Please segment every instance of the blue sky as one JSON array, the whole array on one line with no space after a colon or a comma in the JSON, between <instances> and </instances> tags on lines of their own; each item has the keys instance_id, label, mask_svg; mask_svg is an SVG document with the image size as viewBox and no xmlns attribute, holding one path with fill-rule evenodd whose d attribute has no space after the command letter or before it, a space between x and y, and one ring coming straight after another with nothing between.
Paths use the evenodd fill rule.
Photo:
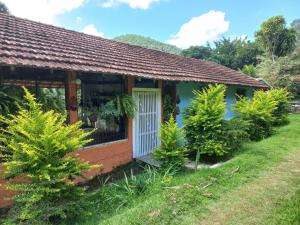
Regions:
<instances>
[{"instance_id":1,"label":"blue sky","mask_svg":"<svg viewBox=\"0 0 300 225\"><path fill-rule=\"evenodd\" d=\"M239 37L247 35L249 39L253 39L254 32L259 29L260 24L269 17L276 15L283 15L289 24L295 19L300 17L300 0L253 0L249 1L235 0L2 0L10 9L12 14L23 17L65 27L71 29L109 38L112 38L124 34L138 34L153 38L163 42L171 43L183 48L193 45L200 44L204 44L208 41L213 41L223 36L228 37ZM29 12L24 12L24 7L28 8ZM33 6L33 10L29 8Z\"/></svg>"}]
</instances>

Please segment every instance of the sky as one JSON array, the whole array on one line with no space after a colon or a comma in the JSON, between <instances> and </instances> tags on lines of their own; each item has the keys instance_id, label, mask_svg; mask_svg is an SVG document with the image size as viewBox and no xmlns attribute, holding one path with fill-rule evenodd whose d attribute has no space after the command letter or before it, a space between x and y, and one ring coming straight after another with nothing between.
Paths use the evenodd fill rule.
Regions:
<instances>
[{"instance_id":1,"label":"sky","mask_svg":"<svg viewBox=\"0 0 300 225\"><path fill-rule=\"evenodd\" d=\"M193 45L205 45L208 41L210 43L223 37L236 38L246 38L253 40L255 31L259 29L261 23L272 16L281 15L285 17L288 25L295 19L300 17L300 0L198 0L0 0L7 5L10 11L13 15L82 32L89 34L106 38L112 38L126 34L136 34L148 37L183 48L187 48Z\"/></svg>"}]
</instances>

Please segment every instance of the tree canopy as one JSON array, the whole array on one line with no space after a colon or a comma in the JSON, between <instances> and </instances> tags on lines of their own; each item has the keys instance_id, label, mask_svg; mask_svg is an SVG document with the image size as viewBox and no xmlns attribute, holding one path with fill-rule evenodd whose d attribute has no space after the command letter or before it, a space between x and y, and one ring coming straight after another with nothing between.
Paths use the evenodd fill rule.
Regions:
<instances>
[{"instance_id":1,"label":"tree canopy","mask_svg":"<svg viewBox=\"0 0 300 225\"><path fill-rule=\"evenodd\" d=\"M236 70L241 69L246 65L250 64L257 65L257 56L261 54L262 52L258 45L253 42L239 38L233 39L223 37L221 40L214 42L215 47L213 49L209 44L206 46L193 46L187 49L182 51L183 56L212 61Z\"/></svg>"},{"instance_id":2,"label":"tree canopy","mask_svg":"<svg viewBox=\"0 0 300 225\"><path fill-rule=\"evenodd\" d=\"M3 3L0 1L0 13L9 13L8 7Z\"/></svg>"},{"instance_id":3,"label":"tree canopy","mask_svg":"<svg viewBox=\"0 0 300 225\"><path fill-rule=\"evenodd\" d=\"M208 43L207 46L192 46L188 48L183 50L181 54L184 56L193 58L207 60L211 59L213 54L213 50Z\"/></svg>"},{"instance_id":4,"label":"tree canopy","mask_svg":"<svg viewBox=\"0 0 300 225\"><path fill-rule=\"evenodd\" d=\"M295 29L296 31L296 32L300 33L300 19L296 19L291 23L291 27Z\"/></svg>"},{"instance_id":5,"label":"tree canopy","mask_svg":"<svg viewBox=\"0 0 300 225\"><path fill-rule=\"evenodd\" d=\"M297 38L296 47L297 48L296 51L300 52L300 19L296 19L291 23L291 27L295 29L296 31Z\"/></svg>"},{"instance_id":6,"label":"tree canopy","mask_svg":"<svg viewBox=\"0 0 300 225\"><path fill-rule=\"evenodd\" d=\"M275 16L270 18L261 25L260 30L256 32L255 36L257 41L262 47L267 55L267 56L271 57L274 62L275 57L282 57L287 55L292 52L295 48L296 40L296 32L294 28L287 28L285 19L281 16Z\"/></svg>"}]
</instances>

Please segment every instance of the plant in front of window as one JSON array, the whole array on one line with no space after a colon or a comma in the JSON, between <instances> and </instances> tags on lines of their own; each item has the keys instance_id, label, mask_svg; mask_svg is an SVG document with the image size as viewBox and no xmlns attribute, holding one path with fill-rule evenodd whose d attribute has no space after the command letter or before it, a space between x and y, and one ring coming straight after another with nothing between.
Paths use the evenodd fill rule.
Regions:
<instances>
[{"instance_id":1,"label":"plant in front of window","mask_svg":"<svg viewBox=\"0 0 300 225\"><path fill-rule=\"evenodd\" d=\"M25 102L19 108L17 115L9 115L8 118L0 117L0 122L5 124L5 128L1 130L0 135L2 156L4 159L5 174L8 181L7 188L19 193L13 197L15 204L10 210L8 214L7 223L20 224L48 224L54 221L78 215L84 210L85 205L83 199L85 195L85 191L83 187L75 185L74 181L79 176L83 176L82 172L97 167L89 164L73 154L68 154L73 151L81 148L90 141L85 138L91 133L86 133L80 128L81 124L80 122L70 125L66 125L64 117L60 114L53 111L43 112L42 107L30 93L25 88ZM13 178L22 177L22 180Z\"/></svg>"},{"instance_id":2,"label":"plant in front of window","mask_svg":"<svg viewBox=\"0 0 300 225\"><path fill-rule=\"evenodd\" d=\"M120 95L114 97L101 106L99 107L89 107L90 110L86 110L88 111L87 113L88 115L92 115L96 114L98 118L110 119L114 119L118 120L122 117L126 116L132 119L135 115L137 108L136 104L132 96L126 95Z\"/></svg>"},{"instance_id":3,"label":"plant in front of window","mask_svg":"<svg viewBox=\"0 0 300 225\"><path fill-rule=\"evenodd\" d=\"M196 163L195 168L197 168L198 162L201 154L213 155L218 156L222 156L226 154L229 150L227 144L222 137L223 135L222 123L226 112L225 108L226 104L225 97L225 93L226 89L224 85L209 85L208 87L198 91L194 91L194 98L191 102L190 106L185 110L184 115L183 121L185 125L184 127L186 134L187 143L189 148L196 153Z\"/></svg>"},{"instance_id":4,"label":"plant in front of window","mask_svg":"<svg viewBox=\"0 0 300 225\"><path fill-rule=\"evenodd\" d=\"M118 111L120 116L126 116L130 118L132 118L134 117L137 110L137 107L135 102L132 96L126 95L122 95L120 96L116 96L116 98L114 100L116 107L117 111Z\"/></svg>"},{"instance_id":5,"label":"plant in front of window","mask_svg":"<svg viewBox=\"0 0 300 225\"><path fill-rule=\"evenodd\" d=\"M185 136L183 128L179 128L172 114L168 121L161 125L160 132L160 137L161 143L159 147L154 151L155 158L161 162L161 167L164 169L168 169L172 167L172 169L181 169L184 165L187 155L187 150L185 146L184 140Z\"/></svg>"}]
</instances>

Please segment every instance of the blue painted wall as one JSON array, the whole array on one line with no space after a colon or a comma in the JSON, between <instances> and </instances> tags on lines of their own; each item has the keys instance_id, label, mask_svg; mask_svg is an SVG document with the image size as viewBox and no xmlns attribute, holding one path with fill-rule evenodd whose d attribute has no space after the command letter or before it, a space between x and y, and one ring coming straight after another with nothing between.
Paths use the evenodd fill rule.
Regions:
<instances>
[{"instance_id":1,"label":"blue painted wall","mask_svg":"<svg viewBox=\"0 0 300 225\"><path fill-rule=\"evenodd\" d=\"M185 108L189 105L191 100L193 97L193 90L198 90L206 86L205 84L189 82L181 82L176 85L176 91L177 95L180 99L180 103L177 106L179 107L180 113L176 118L177 122L179 126L183 126L182 119L182 113L184 109ZM233 117L234 115L231 105L235 103L236 101L236 93L238 89L244 89L245 91L246 96L250 98L252 96L253 92L253 88L249 87L233 86L227 86L226 97L227 104L226 107L227 112L225 116L225 119L229 119Z\"/></svg>"}]
</instances>

